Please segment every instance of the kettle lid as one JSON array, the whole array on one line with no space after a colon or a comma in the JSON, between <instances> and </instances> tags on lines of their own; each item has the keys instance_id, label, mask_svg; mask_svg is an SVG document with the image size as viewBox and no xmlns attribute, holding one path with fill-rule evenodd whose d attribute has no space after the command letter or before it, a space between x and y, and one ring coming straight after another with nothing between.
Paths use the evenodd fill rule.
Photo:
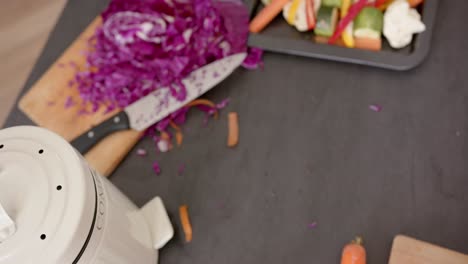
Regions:
<instances>
[{"instance_id":1,"label":"kettle lid","mask_svg":"<svg viewBox=\"0 0 468 264\"><path fill-rule=\"evenodd\" d=\"M96 193L93 179L89 168L80 154L63 139L57 135L43 128L28 126L21 126L0 130L0 203L4 210L2 219L11 219L4 231L8 229L9 233L0 241L0 264L11 263L74 263L88 240L96 209Z\"/></svg>"}]
</instances>

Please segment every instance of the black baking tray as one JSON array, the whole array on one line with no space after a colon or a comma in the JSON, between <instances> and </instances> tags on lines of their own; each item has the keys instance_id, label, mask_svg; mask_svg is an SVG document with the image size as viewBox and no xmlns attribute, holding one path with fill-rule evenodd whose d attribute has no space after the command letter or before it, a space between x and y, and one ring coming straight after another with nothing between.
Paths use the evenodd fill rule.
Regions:
<instances>
[{"instance_id":1,"label":"black baking tray","mask_svg":"<svg viewBox=\"0 0 468 264\"><path fill-rule=\"evenodd\" d=\"M302 33L287 24L280 13L263 31L258 34L250 34L248 42L250 46L258 47L268 51L322 59L372 66L401 71L412 69L421 63L429 52L432 33L434 26L439 0L425 0L421 7L417 10L421 13L423 22L426 26L426 30L419 34L415 35L412 42L409 46L402 49L392 49L384 38L382 50L377 52L316 43L313 40L313 33ZM244 0L249 10L252 19L263 6L260 0Z\"/></svg>"}]
</instances>

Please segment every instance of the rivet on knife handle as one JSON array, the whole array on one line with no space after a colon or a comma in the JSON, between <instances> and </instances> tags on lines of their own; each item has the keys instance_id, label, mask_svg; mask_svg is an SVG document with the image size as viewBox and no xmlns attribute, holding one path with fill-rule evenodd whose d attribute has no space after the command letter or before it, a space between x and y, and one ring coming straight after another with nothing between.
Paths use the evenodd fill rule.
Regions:
<instances>
[{"instance_id":1,"label":"rivet on knife handle","mask_svg":"<svg viewBox=\"0 0 468 264\"><path fill-rule=\"evenodd\" d=\"M123 110L115 115L109 118L103 122L87 131L75 139L71 142L72 146L76 148L79 152L83 154L90 150L94 145L105 137L112 133L119 131L126 130L130 129L129 120L127 115Z\"/></svg>"}]
</instances>

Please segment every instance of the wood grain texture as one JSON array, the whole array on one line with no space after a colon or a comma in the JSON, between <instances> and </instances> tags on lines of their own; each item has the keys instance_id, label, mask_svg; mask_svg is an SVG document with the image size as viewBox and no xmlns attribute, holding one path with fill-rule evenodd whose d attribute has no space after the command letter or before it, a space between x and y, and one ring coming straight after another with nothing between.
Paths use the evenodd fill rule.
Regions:
<instances>
[{"instance_id":1,"label":"wood grain texture","mask_svg":"<svg viewBox=\"0 0 468 264\"><path fill-rule=\"evenodd\" d=\"M0 50L0 79L2 83L0 86L0 125L3 123L9 111L14 104L15 98L18 94L42 49L56 21L66 2L65 0L18 0L16 1L3 1L0 10Z\"/></svg>"},{"instance_id":2,"label":"wood grain texture","mask_svg":"<svg viewBox=\"0 0 468 264\"><path fill-rule=\"evenodd\" d=\"M77 89L68 83L74 79L76 73L85 62L85 57L83 54L88 48L88 40L93 34L97 26L101 25L101 20L98 16L47 71L19 101L19 108L33 121L39 125L57 133L69 141L75 138L93 126L98 124L116 112L104 113L104 108L92 115L79 113L83 108L81 99ZM141 133L136 131L124 131L112 135L104 139L86 154L85 157L92 166L103 175L109 176L116 167L140 138ZM72 102L70 107L65 107L68 101Z\"/></svg>"},{"instance_id":3,"label":"wood grain texture","mask_svg":"<svg viewBox=\"0 0 468 264\"><path fill-rule=\"evenodd\" d=\"M389 264L464 264L468 263L468 256L460 253L421 241L402 235L397 235L394 240L391 254Z\"/></svg>"}]
</instances>

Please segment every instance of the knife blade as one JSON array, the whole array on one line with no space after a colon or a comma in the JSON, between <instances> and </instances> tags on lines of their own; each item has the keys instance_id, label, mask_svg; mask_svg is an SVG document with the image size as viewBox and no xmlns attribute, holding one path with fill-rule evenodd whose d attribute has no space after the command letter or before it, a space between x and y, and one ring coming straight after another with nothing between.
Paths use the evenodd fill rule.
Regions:
<instances>
[{"instance_id":1,"label":"knife blade","mask_svg":"<svg viewBox=\"0 0 468 264\"><path fill-rule=\"evenodd\" d=\"M186 89L186 94L185 99L179 101L171 95L170 89L166 88L160 88L135 102L116 114L107 119L98 125L92 128L76 138L71 143L79 152L84 154L98 142L110 134L119 131L131 129L142 131L166 117L211 89L230 75L245 59L247 53L238 53L211 63L192 72L185 78L182 81Z\"/></svg>"}]
</instances>

